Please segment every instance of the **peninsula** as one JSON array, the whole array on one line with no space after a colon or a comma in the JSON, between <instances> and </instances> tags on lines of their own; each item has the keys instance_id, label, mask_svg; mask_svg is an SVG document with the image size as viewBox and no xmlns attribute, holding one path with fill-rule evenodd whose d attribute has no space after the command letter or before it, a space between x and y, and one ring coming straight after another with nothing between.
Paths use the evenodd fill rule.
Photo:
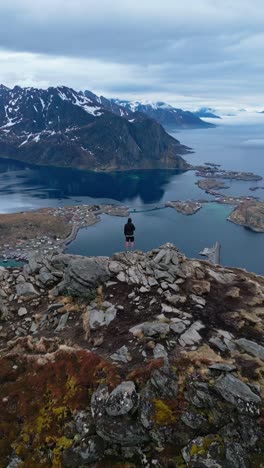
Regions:
<instances>
[{"instance_id":1,"label":"peninsula","mask_svg":"<svg viewBox=\"0 0 264 468\"><path fill-rule=\"evenodd\" d=\"M87 227L99 222L101 214L106 214L114 216L128 216L129 214L127 207L116 205L101 204L103 205L80 205L51 208L46 208L33 211L0 215L0 257L6 259L27 260L32 252L39 252L45 255L54 252L62 252L65 248L76 236L80 228Z\"/></svg>"}]
</instances>

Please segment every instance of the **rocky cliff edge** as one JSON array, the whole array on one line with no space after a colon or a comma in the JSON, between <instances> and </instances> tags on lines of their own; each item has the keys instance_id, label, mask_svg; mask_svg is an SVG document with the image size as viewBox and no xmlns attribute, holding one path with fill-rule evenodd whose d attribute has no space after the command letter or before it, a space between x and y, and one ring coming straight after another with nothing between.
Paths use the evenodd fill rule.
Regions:
<instances>
[{"instance_id":1,"label":"rocky cliff edge","mask_svg":"<svg viewBox=\"0 0 264 468\"><path fill-rule=\"evenodd\" d=\"M242 270L212 265L208 262L188 259L173 245L167 244L148 253L136 252L118 253L111 258L56 255L49 257L32 256L23 269L1 269L0 374L0 465L10 467L141 467L262 467L264 455L263 437L264 421L263 403L264 389L264 278Z\"/></svg>"}]
</instances>

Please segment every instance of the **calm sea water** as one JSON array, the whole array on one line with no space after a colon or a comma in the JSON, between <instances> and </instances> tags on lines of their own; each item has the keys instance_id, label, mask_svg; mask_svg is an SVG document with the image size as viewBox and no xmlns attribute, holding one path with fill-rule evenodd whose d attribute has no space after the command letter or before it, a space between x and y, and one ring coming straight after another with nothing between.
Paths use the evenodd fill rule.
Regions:
<instances>
[{"instance_id":1,"label":"calm sea water","mask_svg":"<svg viewBox=\"0 0 264 468\"><path fill-rule=\"evenodd\" d=\"M99 174L67 169L49 168L33 168L14 162L0 161L0 212L4 213L35 209L46 206L60 206L84 203L111 202L125 204L133 209L141 210L162 205L164 201L180 199L213 199L198 188L194 183L198 180L193 172L180 173L176 171L139 171ZM264 275L264 234L256 234L242 227L229 223L226 219L232 208L209 202L194 216L185 216L169 208L149 212L131 213L136 227L136 247L145 251L169 241L174 243L190 257L199 257L199 252L206 246L211 246L217 239L222 245L222 264L242 267ZM221 124L217 128L202 130L182 131L174 134L181 142L194 149L195 153L185 156L189 163L196 164L211 162L222 164L223 169L230 169L256 172L264 177L264 150L263 125L229 125ZM69 247L68 252L85 255L108 255L124 249L123 226L124 218L102 216L102 222L80 231L76 239ZM236 195L254 194L264 200L264 189L252 193L249 188L256 185L264 186L264 181L252 182L226 181L230 187L225 193Z\"/></svg>"}]
</instances>

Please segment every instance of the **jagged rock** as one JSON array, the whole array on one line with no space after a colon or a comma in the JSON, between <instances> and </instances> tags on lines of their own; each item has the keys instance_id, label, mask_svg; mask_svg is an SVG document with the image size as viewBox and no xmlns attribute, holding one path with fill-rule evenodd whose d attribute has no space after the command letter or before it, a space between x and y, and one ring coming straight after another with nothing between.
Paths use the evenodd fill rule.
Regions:
<instances>
[{"instance_id":1,"label":"jagged rock","mask_svg":"<svg viewBox=\"0 0 264 468\"><path fill-rule=\"evenodd\" d=\"M149 290L147 287L143 286L139 289L140 294L141 293L145 293L150 291Z\"/></svg>"},{"instance_id":2,"label":"jagged rock","mask_svg":"<svg viewBox=\"0 0 264 468\"><path fill-rule=\"evenodd\" d=\"M73 447L68 449L63 452L63 463L66 468L78 468L81 466L86 466L99 461L104 455L105 443L101 438L96 435L88 437L82 440L82 446Z\"/></svg>"},{"instance_id":3,"label":"jagged rock","mask_svg":"<svg viewBox=\"0 0 264 468\"><path fill-rule=\"evenodd\" d=\"M105 325L105 312L101 310L94 309L90 311L90 316L89 320L90 326L91 329L95 329L104 325Z\"/></svg>"},{"instance_id":4,"label":"jagged rock","mask_svg":"<svg viewBox=\"0 0 264 468\"><path fill-rule=\"evenodd\" d=\"M209 387L207 383L203 382L195 381L197 382L190 382L187 389L186 396L188 401L193 405L198 408L210 408L214 407L215 404L215 400L211 394L210 395Z\"/></svg>"},{"instance_id":5,"label":"jagged rock","mask_svg":"<svg viewBox=\"0 0 264 468\"><path fill-rule=\"evenodd\" d=\"M128 420L108 417L109 418L101 418L97 423L97 433L100 437L106 441L111 444L117 444L123 446L139 446L144 444L148 442L150 438L149 434L140 422L130 419Z\"/></svg>"},{"instance_id":6,"label":"jagged rock","mask_svg":"<svg viewBox=\"0 0 264 468\"><path fill-rule=\"evenodd\" d=\"M157 359L162 358L167 359L168 355L168 354L164 346L163 345L158 343L155 347L153 351L154 359Z\"/></svg>"},{"instance_id":7,"label":"jagged rock","mask_svg":"<svg viewBox=\"0 0 264 468\"><path fill-rule=\"evenodd\" d=\"M156 322L145 322L143 323L135 326L130 329L130 333L134 334L140 331L146 336L156 336L154 335L164 336L168 334L170 330L170 326L166 323Z\"/></svg>"},{"instance_id":8,"label":"jagged rock","mask_svg":"<svg viewBox=\"0 0 264 468\"><path fill-rule=\"evenodd\" d=\"M106 413L110 416L119 416L124 415L137 408L139 401L139 397L136 391L135 384L131 381L125 381L116 387L111 393L106 401L105 406Z\"/></svg>"},{"instance_id":9,"label":"jagged rock","mask_svg":"<svg viewBox=\"0 0 264 468\"><path fill-rule=\"evenodd\" d=\"M7 468L19 468L19 466L20 466L22 462L21 458L17 457L19 456L14 456L10 461L7 466Z\"/></svg>"},{"instance_id":10,"label":"jagged rock","mask_svg":"<svg viewBox=\"0 0 264 468\"><path fill-rule=\"evenodd\" d=\"M240 443L236 442L237 441L233 441L231 442L227 442L226 445L226 460L229 468L250 468L248 461L247 453L243 449Z\"/></svg>"},{"instance_id":11,"label":"jagged rock","mask_svg":"<svg viewBox=\"0 0 264 468\"><path fill-rule=\"evenodd\" d=\"M128 353L128 348L125 346L123 346L120 348L114 353L110 356L112 360L124 363L126 363L132 360L132 358L129 352Z\"/></svg>"},{"instance_id":12,"label":"jagged rock","mask_svg":"<svg viewBox=\"0 0 264 468\"><path fill-rule=\"evenodd\" d=\"M170 328L174 333L178 334L182 334L186 329L186 325L182 322L180 322L176 323L170 324Z\"/></svg>"},{"instance_id":13,"label":"jagged rock","mask_svg":"<svg viewBox=\"0 0 264 468\"><path fill-rule=\"evenodd\" d=\"M95 421L98 421L99 418L102 418L103 414L104 414L105 404L109 396L108 388L107 385L103 384L99 385L95 392L93 394L91 400L91 414Z\"/></svg>"},{"instance_id":14,"label":"jagged rock","mask_svg":"<svg viewBox=\"0 0 264 468\"><path fill-rule=\"evenodd\" d=\"M206 418L199 414L189 412L185 412L181 417L181 421L187 426L193 429L198 429L204 426L207 422Z\"/></svg>"},{"instance_id":15,"label":"jagged rock","mask_svg":"<svg viewBox=\"0 0 264 468\"><path fill-rule=\"evenodd\" d=\"M9 277L9 275L10 275L8 270L1 266L0 267L0 282L1 282Z\"/></svg>"},{"instance_id":16,"label":"jagged rock","mask_svg":"<svg viewBox=\"0 0 264 468\"><path fill-rule=\"evenodd\" d=\"M67 323L69 316L69 312L68 312L64 314L60 317L59 323L55 331L58 332L64 329Z\"/></svg>"},{"instance_id":17,"label":"jagged rock","mask_svg":"<svg viewBox=\"0 0 264 468\"><path fill-rule=\"evenodd\" d=\"M178 293L180 290L179 286L176 284L168 284L168 287L174 291L176 293Z\"/></svg>"},{"instance_id":18,"label":"jagged rock","mask_svg":"<svg viewBox=\"0 0 264 468\"><path fill-rule=\"evenodd\" d=\"M107 259L103 257L94 257L90 258L78 257L76 258L70 258L64 273L64 280L61 285L61 289L67 292L68 294L73 296L90 297L93 290L100 284L108 280L111 276L107 264Z\"/></svg>"},{"instance_id":19,"label":"jagged rock","mask_svg":"<svg viewBox=\"0 0 264 468\"><path fill-rule=\"evenodd\" d=\"M41 269L39 275L37 277L40 282L45 286L46 286L50 285L54 283L54 278L52 274L50 272L43 269Z\"/></svg>"},{"instance_id":20,"label":"jagged rock","mask_svg":"<svg viewBox=\"0 0 264 468\"><path fill-rule=\"evenodd\" d=\"M245 413L249 413L254 414L259 412L259 406L261 402L261 398L253 392L248 385L241 381L231 374L226 374L226 375L219 377L214 385L214 387L221 396L226 400L237 407L238 411Z\"/></svg>"},{"instance_id":21,"label":"jagged rock","mask_svg":"<svg viewBox=\"0 0 264 468\"><path fill-rule=\"evenodd\" d=\"M24 276L20 274L17 278L16 281L16 283L22 283L26 282L25 277Z\"/></svg>"},{"instance_id":22,"label":"jagged rock","mask_svg":"<svg viewBox=\"0 0 264 468\"><path fill-rule=\"evenodd\" d=\"M179 339L179 344L180 342L181 346L192 345L199 343L199 342L202 338L201 336L198 332L199 330L204 328L204 326L201 322L197 321L196 320L186 331L186 332L181 335Z\"/></svg>"},{"instance_id":23,"label":"jagged rock","mask_svg":"<svg viewBox=\"0 0 264 468\"><path fill-rule=\"evenodd\" d=\"M16 285L16 292L18 296L38 296L39 294L38 292L32 284L28 282L24 282L26 283L20 283Z\"/></svg>"},{"instance_id":24,"label":"jagged rock","mask_svg":"<svg viewBox=\"0 0 264 468\"><path fill-rule=\"evenodd\" d=\"M2 289L0 289L0 298L5 298L3 299L7 298L7 296L6 292Z\"/></svg>"},{"instance_id":25,"label":"jagged rock","mask_svg":"<svg viewBox=\"0 0 264 468\"><path fill-rule=\"evenodd\" d=\"M198 295L207 294L210 292L210 286L211 288L210 282L206 281L198 281L200 282L196 282L193 284L191 289L194 294L200 296Z\"/></svg>"},{"instance_id":26,"label":"jagged rock","mask_svg":"<svg viewBox=\"0 0 264 468\"><path fill-rule=\"evenodd\" d=\"M240 339L235 341L236 344L245 351L250 354L263 360L264 360L264 347L252 341L242 338Z\"/></svg>"},{"instance_id":27,"label":"jagged rock","mask_svg":"<svg viewBox=\"0 0 264 468\"><path fill-rule=\"evenodd\" d=\"M178 381L177 376L175 372L172 367L166 365L159 369L154 370L151 375L149 382L152 388L155 392L157 396L164 398L175 398L178 393Z\"/></svg>"},{"instance_id":28,"label":"jagged rock","mask_svg":"<svg viewBox=\"0 0 264 468\"><path fill-rule=\"evenodd\" d=\"M224 468L225 451L223 443L221 437L216 434L210 434L206 436L194 439L182 450L182 454L184 459L188 466L192 467L207 468Z\"/></svg>"},{"instance_id":29,"label":"jagged rock","mask_svg":"<svg viewBox=\"0 0 264 468\"><path fill-rule=\"evenodd\" d=\"M232 273L220 273L213 270L209 268L207 268L207 271L210 276L215 279L218 283L225 284L229 284L233 282L236 278L236 275Z\"/></svg>"},{"instance_id":30,"label":"jagged rock","mask_svg":"<svg viewBox=\"0 0 264 468\"><path fill-rule=\"evenodd\" d=\"M113 321L115 318L117 313L117 309L113 306L111 306L104 312L105 320L105 324L108 326L112 320Z\"/></svg>"},{"instance_id":31,"label":"jagged rock","mask_svg":"<svg viewBox=\"0 0 264 468\"><path fill-rule=\"evenodd\" d=\"M120 262L114 261L110 261L109 266L109 270L113 273L117 274L121 272L123 270L123 266Z\"/></svg>"},{"instance_id":32,"label":"jagged rock","mask_svg":"<svg viewBox=\"0 0 264 468\"><path fill-rule=\"evenodd\" d=\"M165 256L167 252L165 249L161 249L156 256L155 256L153 260L155 263L159 263Z\"/></svg>"},{"instance_id":33,"label":"jagged rock","mask_svg":"<svg viewBox=\"0 0 264 468\"><path fill-rule=\"evenodd\" d=\"M150 287L157 286L159 284L157 280L153 277L148 277L148 283Z\"/></svg>"},{"instance_id":34,"label":"jagged rock","mask_svg":"<svg viewBox=\"0 0 264 468\"><path fill-rule=\"evenodd\" d=\"M217 363L210 365L209 368L210 369L223 372L234 372L232 371L236 370L236 366L222 363Z\"/></svg>"},{"instance_id":35,"label":"jagged rock","mask_svg":"<svg viewBox=\"0 0 264 468\"><path fill-rule=\"evenodd\" d=\"M173 296L167 297L167 301L171 304L173 305L182 304L186 302L186 297L181 295L171 295Z\"/></svg>"},{"instance_id":36,"label":"jagged rock","mask_svg":"<svg viewBox=\"0 0 264 468\"><path fill-rule=\"evenodd\" d=\"M218 337L213 337L209 339L209 343L217 347L220 351L225 352L227 349L227 347L223 341Z\"/></svg>"},{"instance_id":37,"label":"jagged rock","mask_svg":"<svg viewBox=\"0 0 264 468\"><path fill-rule=\"evenodd\" d=\"M192 294L191 293L190 298L194 303L203 307L204 307L206 303L205 299L199 296L194 295L196 294Z\"/></svg>"},{"instance_id":38,"label":"jagged rock","mask_svg":"<svg viewBox=\"0 0 264 468\"><path fill-rule=\"evenodd\" d=\"M106 305L110 304L110 308L109 306L106 310L99 310L95 308L91 308L91 311L89 307L88 308L88 314L87 318L89 321L89 325L90 329L96 329L102 326L107 326L115 319L117 312L117 310L114 305L105 301L105 305ZM102 306L103 308L103 303Z\"/></svg>"},{"instance_id":39,"label":"jagged rock","mask_svg":"<svg viewBox=\"0 0 264 468\"><path fill-rule=\"evenodd\" d=\"M226 294L227 297L238 298L240 295L240 289L238 287L234 287L230 289L229 289Z\"/></svg>"},{"instance_id":40,"label":"jagged rock","mask_svg":"<svg viewBox=\"0 0 264 468\"><path fill-rule=\"evenodd\" d=\"M50 312L53 312L58 310L59 309L64 307L64 303L56 303L49 305L49 306L47 310Z\"/></svg>"}]
</instances>

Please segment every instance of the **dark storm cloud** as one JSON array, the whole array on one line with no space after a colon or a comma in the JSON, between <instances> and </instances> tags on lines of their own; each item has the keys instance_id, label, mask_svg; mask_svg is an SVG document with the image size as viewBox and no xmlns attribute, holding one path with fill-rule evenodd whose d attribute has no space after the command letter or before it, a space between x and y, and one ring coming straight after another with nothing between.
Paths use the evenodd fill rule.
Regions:
<instances>
[{"instance_id":1,"label":"dark storm cloud","mask_svg":"<svg viewBox=\"0 0 264 468\"><path fill-rule=\"evenodd\" d=\"M13 84L15 79L27 83L48 85L60 82L79 88L92 86L99 92L129 93L169 95L192 94L202 98L210 97L212 92L214 98L243 97L250 92L248 84L254 79L254 99L261 94L260 77L263 73L264 33L263 35L264 11L263 0L186 0L180 3L175 0L37 0L11 0L0 5L0 60L2 80ZM21 70L15 70L15 56Z\"/></svg>"}]
</instances>

